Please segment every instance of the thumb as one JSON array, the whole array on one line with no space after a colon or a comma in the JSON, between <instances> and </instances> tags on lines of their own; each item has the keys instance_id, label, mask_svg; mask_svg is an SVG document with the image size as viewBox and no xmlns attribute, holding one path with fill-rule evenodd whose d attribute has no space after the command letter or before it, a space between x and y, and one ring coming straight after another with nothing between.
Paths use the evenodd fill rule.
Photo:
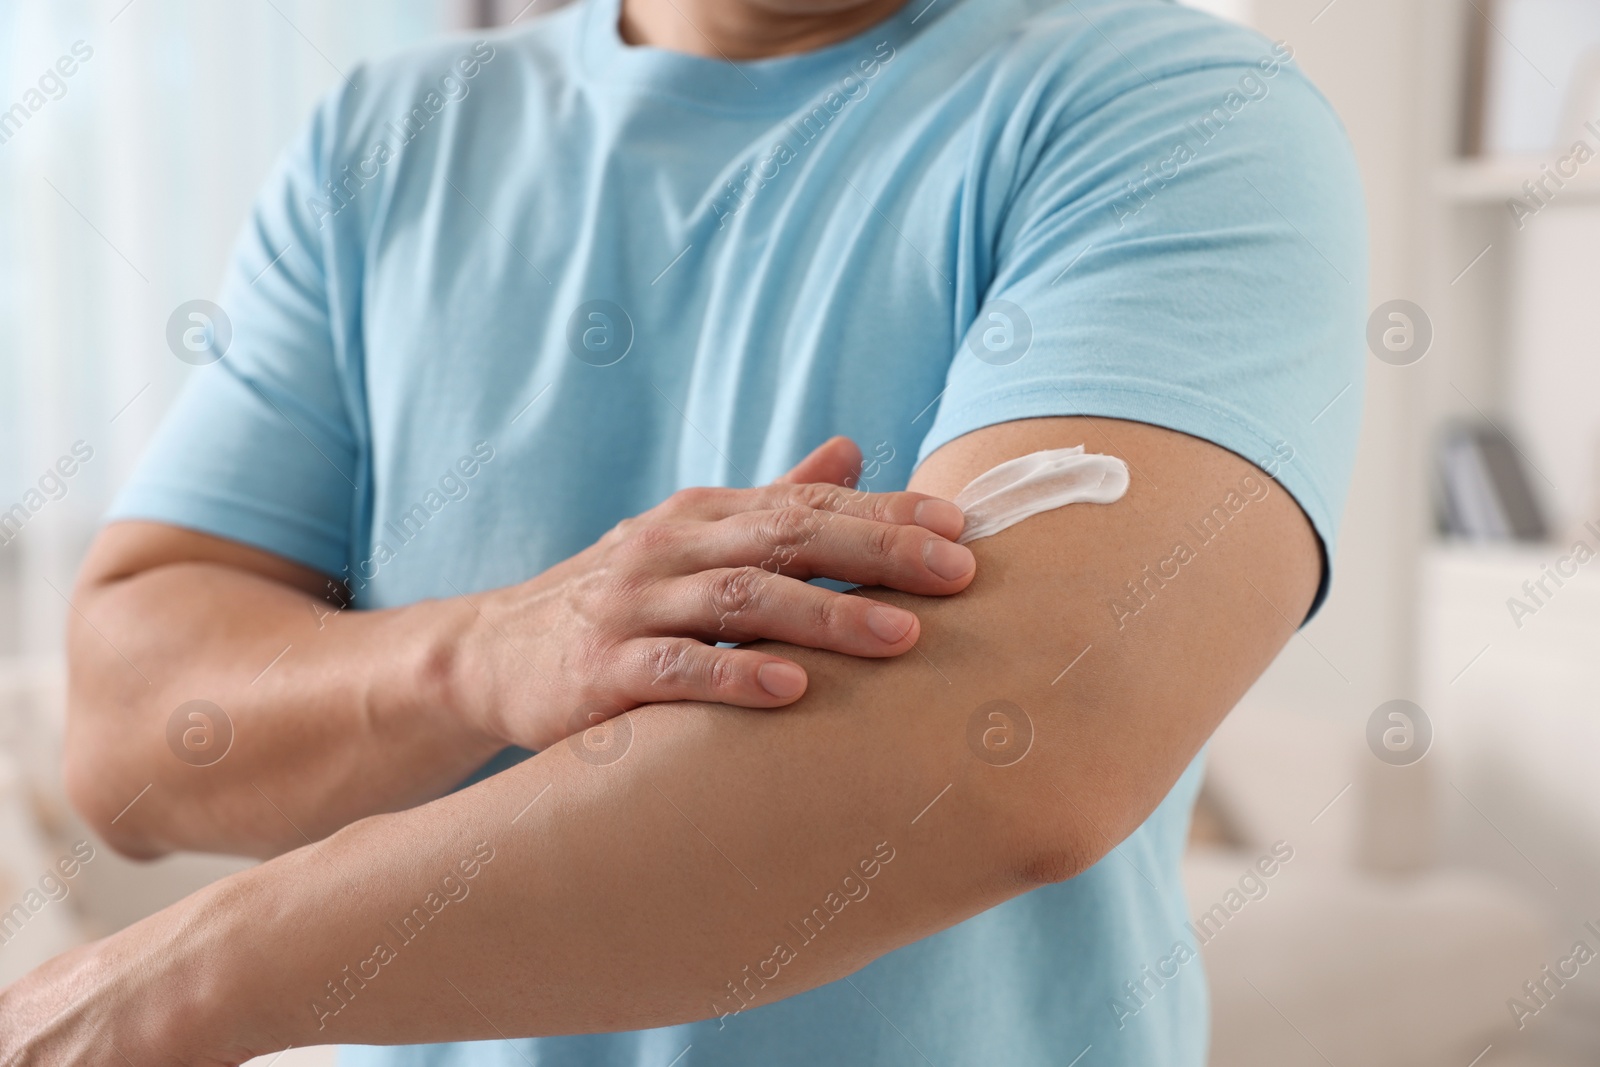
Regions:
<instances>
[{"instance_id":1,"label":"thumb","mask_svg":"<svg viewBox=\"0 0 1600 1067\"><path fill-rule=\"evenodd\" d=\"M835 436L818 447L783 476L777 479L777 483L799 484L806 483L823 483L853 487L862 468L862 454L858 446L847 436Z\"/></svg>"}]
</instances>

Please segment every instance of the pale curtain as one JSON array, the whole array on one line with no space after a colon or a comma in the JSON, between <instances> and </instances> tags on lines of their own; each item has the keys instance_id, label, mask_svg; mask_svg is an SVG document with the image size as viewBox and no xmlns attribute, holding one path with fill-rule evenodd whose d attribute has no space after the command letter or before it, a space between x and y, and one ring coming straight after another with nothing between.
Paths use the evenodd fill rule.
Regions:
<instances>
[{"instance_id":1,"label":"pale curtain","mask_svg":"<svg viewBox=\"0 0 1600 1067\"><path fill-rule=\"evenodd\" d=\"M164 342L167 317L183 301L214 296L228 247L263 175L319 96L360 62L445 31L470 17L465 0L110 0L86 4L0 0L0 111L45 100L0 147L0 513L17 502L80 439L93 449L93 459L67 481L67 494L30 516L23 535L0 547L0 656L57 656L71 578L100 515L187 374L204 372L176 360ZM78 44L93 54L59 88L48 72Z\"/></svg>"}]
</instances>

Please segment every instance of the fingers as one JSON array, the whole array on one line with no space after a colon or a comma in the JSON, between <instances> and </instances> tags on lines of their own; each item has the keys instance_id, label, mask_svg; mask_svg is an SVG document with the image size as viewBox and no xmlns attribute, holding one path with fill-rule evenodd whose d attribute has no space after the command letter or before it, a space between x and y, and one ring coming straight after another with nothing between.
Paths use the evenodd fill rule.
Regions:
<instances>
[{"instance_id":1,"label":"fingers","mask_svg":"<svg viewBox=\"0 0 1600 1067\"><path fill-rule=\"evenodd\" d=\"M685 638L640 638L623 647L624 657L617 680L619 688L641 703L683 700L709 701L751 708L770 708L791 704L804 693L807 682L805 671L792 661L754 650L722 648Z\"/></svg>"},{"instance_id":2,"label":"fingers","mask_svg":"<svg viewBox=\"0 0 1600 1067\"><path fill-rule=\"evenodd\" d=\"M854 486L862 468L862 454L859 447L848 437L836 436L823 443L787 473L778 479L775 484L822 483L841 486Z\"/></svg>"},{"instance_id":3,"label":"fingers","mask_svg":"<svg viewBox=\"0 0 1600 1067\"><path fill-rule=\"evenodd\" d=\"M867 658L895 657L909 650L920 635L920 624L914 613L861 596L840 593L751 567L713 570L675 580L662 586L652 612L651 624L667 633L690 634L708 641L741 642L764 638Z\"/></svg>"},{"instance_id":4,"label":"fingers","mask_svg":"<svg viewBox=\"0 0 1600 1067\"><path fill-rule=\"evenodd\" d=\"M697 488L680 491L658 510L662 517L683 520L717 521L750 512L805 508L832 515L845 515L901 525L918 525L949 540L957 540L966 522L959 508L947 500L909 491L874 493L814 482L801 484L778 483L753 489Z\"/></svg>"},{"instance_id":5,"label":"fingers","mask_svg":"<svg viewBox=\"0 0 1600 1067\"><path fill-rule=\"evenodd\" d=\"M959 508L948 500L908 491L873 493L818 483L775 485L746 491L750 496L741 511L773 510L805 508L831 515L851 516L885 523L920 526L953 541L959 537L966 522Z\"/></svg>"},{"instance_id":6,"label":"fingers","mask_svg":"<svg viewBox=\"0 0 1600 1067\"><path fill-rule=\"evenodd\" d=\"M686 570L705 571L728 567L752 567L805 579L821 577L933 596L951 595L967 587L976 571L973 552L917 525L904 526L800 507L776 511L748 513L722 522L699 525L680 541L678 565Z\"/></svg>"}]
</instances>

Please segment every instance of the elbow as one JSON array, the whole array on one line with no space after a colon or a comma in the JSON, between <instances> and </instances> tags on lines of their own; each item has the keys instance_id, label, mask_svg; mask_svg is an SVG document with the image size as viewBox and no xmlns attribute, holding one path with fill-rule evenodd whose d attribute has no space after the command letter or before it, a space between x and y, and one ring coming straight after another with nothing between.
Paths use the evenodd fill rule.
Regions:
<instances>
[{"instance_id":1,"label":"elbow","mask_svg":"<svg viewBox=\"0 0 1600 1067\"><path fill-rule=\"evenodd\" d=\"M1025 828L1007 843L1007 873L1016 884L1028 889L1069 881L1088 870L1106 856L1125 833L1113 837L1105 831L1120 821L1087 811L1092 806L1087 796L1071 797L1047 775L1012 796L1011 825Z\"/></svg>"},{"instance_id":2,"label":"elbow","mask_svg":"<svg viewBox=\"0 0 1600 1067\"><path fill-rule=\"evenodd\" d=\"M1090 868L1103 857L1105 850L1092 848L1092 842L1064 835L1052 835L1052 840L1037 842L1027 847L1018 849L1011 867L1011 874L1016 883L1028 889L1069 881Z\"/></svg>"},{"instance_id":3,"label":"elbow","mask_svg":"<svg viewBox=\"0 0 1600 1067\"><path fill-rule=\"evenodd\" d=\"M100 702L87 696L81 670L74 667L70 676L62 768L64 790L70 805L102 841L116 853L132 860L156 859L170 851L147 836L136 803L149 803L149 798L140 792L148 778L132 784L139 775L126 759L129 746L119 741L99 706Z\"/></svg>"},{"instance_id":4,"label":"elbow","mask_svg":"<svg viewBox=\"0 0 1600 1067\"><path fill-rule=\"evenodd\" d=\"M138 832L137 824L101 803L101 796L93 787L86 785L78 773L73 771L69 762L66 780L68 797L73 807L89 826L96 836L115 853L127 859L143 861L158 859L169 851Z\"/></svg>"},{"instance_id":5,"label":"elbow","mask_svg":"<svg viewBox=\"0 0 1600 1067\"><path fill-rule=\"evenodd\" d=\"M132 860L153 860L167 854L168 850L141 833L139 820L131 816L127 797L123 797L123 806L119 808L107 783L121 776L107 773L101 757L80 740L69 741L65 749L63 772L66 795L72 807L102 842L119 855Z\"/></svg>"},{"instance_id":6,"label":"elbow","mask_svg":"<svg viewBox=\"0 0 1600 1067\"><path fill-rule=\"evenodd\" d=\"M110 849L126 858L151 861L173 850L149 833L154 798L143 791L158 793L146 746L134 743L130 728L137 732L148 681L130 671L131 663L109 647L106 638L88 622L85 612L92 611L97 588L83 581L72 599L82 607L69 619L66 637L68 677L62 771L65 794L72 808Z\"/></svg>"}]
</instances>

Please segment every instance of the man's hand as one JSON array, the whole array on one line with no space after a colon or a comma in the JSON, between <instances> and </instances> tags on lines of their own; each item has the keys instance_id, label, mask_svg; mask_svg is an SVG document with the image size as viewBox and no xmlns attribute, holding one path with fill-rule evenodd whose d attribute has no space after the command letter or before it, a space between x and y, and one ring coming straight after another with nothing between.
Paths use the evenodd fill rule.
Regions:
<instances>
[{"instance_id":1,"label":"man's hand","mask_svg":"<svg viewBox=\"0 0 1600 1067\"><path fill-rule=\"evenodd\" d=\"M524 583L469 599L478 611L456 656L460 694L451 701L477 726L505 743L540 749L643 703L696 700L750 708L773 708L793 703L806 689L806 671L790 659L769 652L717 647L717 643L767 639L866 658L894 657L911 649L919 634L918 618L908 610L806 584L807 579L822 577L928 596L944 596L966 589L976 570L971 550L954 543L964 526L960 509L944 499L908 492L872 494L853 487L860 470L861 452L846 438L833 438L772 487L749 489L685 489L647 513L621 523L592 547Z\"/></svg>"},{"instance_id":2,"label":"man's hand","mask_svg":"<svg viewBox=\"0 0 1600 1067\"><path fill-rule=\"evenodd\" d=\"M976 569L971 551L954 543L964 521L955 505L925 494L861 492L861 453L838 437L819 448L776 485L751 490L690 489L611 532L587 551L518 586L381 610L343 611L322 597L334 583L302 565L236 542L154 523L116 523L100 534L80 578L69 642L71 681L66 775L76 804L115 848L144 857L179 848L272 855L320 838L357 818L419 804L450 790L509 743L539 749L644 703L692 699L765 709L793 703L806 689L806 672L782 653L717 647L717 643L767 639L859 657L896 657L914 646L921 629L912 611L804 584L816 575L938 598L967 588ZM216 750L186 750L185 709L199 700Z\"/></svg>"}]
</instances>

